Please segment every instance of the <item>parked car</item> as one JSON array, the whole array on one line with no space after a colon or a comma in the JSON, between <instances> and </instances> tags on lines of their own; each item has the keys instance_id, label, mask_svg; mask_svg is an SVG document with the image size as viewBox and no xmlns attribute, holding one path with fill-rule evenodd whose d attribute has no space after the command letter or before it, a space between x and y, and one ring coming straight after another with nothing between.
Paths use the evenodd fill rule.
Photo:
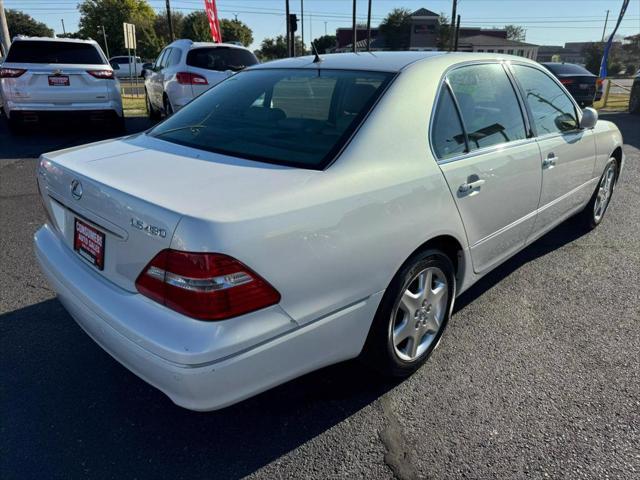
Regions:
<instances>
[{"instance_id":1,"label":"parked car","mask_svg":"<svg viewBox=\"0 0 640 480\"><path fill-rule=\"evenodd\" d=\"M116 56L109 59L109 61L114 70L115 75L119 78L128 77L139 77L143 76L144 64L139 56L134 57L132 56Z\"/></svg>"},{"instance_id":2,"label":"parked car","mask_svg":"<svg viewBox=\"0 0 640 480\"><path fill-rule=\"evenodd\" d=\"M146 71L145 87L147 108L148 113L151 118L159 118L162 113L169 115L183 107L187 103L216 84L246 67L255 65L258 61L253 52L243 47L231 44L220 44L205 42L196 42L183 39L175 41L162 50L151 69Z\"/></svg>"},{"instance_id":3,"label":"parked car","mask_svg":"<svg viewBox=\"0 0 640 480\"><path fill-rule=\"evenodd\" d=\"M0 69L0 97L3 110L8 119L9 127L15 130L21 128L25 125L59 113L109 121L117 128L123 128L124 122L122 103L119 84L108 62L99 45L94 40L61 39L33 37L15 37L11 45L6 58Z\"/></svg>"},{"instance_id":4,"label":"parked car","mask_svg":"<svg viewBox=\"0 0 640 480\"><path fill-rule=\"evenodd\" d=\"M568 63L542 63L542 65L554 74L582 107L593 105L594 101L598 101L602 98L603 88L602 80L580 65Z\"/></svg>"},{"instance_id":5,"label":"parked car","mask_svg":"<svg viewBox=\"0 0 640 480\"><path fill-rule=\"evenodd\" d=\"M70 314L97 343L125 366L169 396L177 404L193 410L219 409L317 368L356 357L391 376L407 376L421 366L437 345L453 309L454 299L498 265L574 214L590 229L602 222L624 164L622 136L614 124L600 120L595 109L581 110L562 84L539 64L523 58L485 53L378 52L374 55L345 54L293 58L255 66L226 79L151 130L133 136L42 155L36 177L48 219L35 235L35 248L40 266Z\"/></svg>"},{"instance_id":6,"label":"parked car","mask_svg":"<svg viewBox=\"0 0 640 480\"><path fill-rule=\"evenodd\" d=\"M636 74L632 86L630 94L629 105L629 112L631 113L640 114L640 69Z\"/></svg>"}]
</instances>

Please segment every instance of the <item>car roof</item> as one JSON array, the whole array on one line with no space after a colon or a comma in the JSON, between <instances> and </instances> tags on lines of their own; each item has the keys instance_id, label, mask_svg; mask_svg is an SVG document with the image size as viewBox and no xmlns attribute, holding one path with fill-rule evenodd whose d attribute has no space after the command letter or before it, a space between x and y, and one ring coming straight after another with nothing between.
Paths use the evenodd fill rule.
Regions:
<instances>
[{"instance_id":1,"label":"car roof","mask_svg":"<svg viewBox=\"0 0 640 480\"><path fill-rule=\"evenodd\" d=\"M20 35L13 38L11 42L28 41L45 41L50 42L73 43L80 43L96 45L97 43L95 40L89 39L62 38L46 37L36 37L24 36Z\"/></svg>"},{"instance_id":2,"label":"car roof","mask_svg":"<svg viewBox=\"0 0 640 480\"><path fill-rule=\"evenodd\" d=\"M217 47L232 48L241 49L251 51L247 48L239 45L228 43L201 42L195 42L191 40L187 39L178 39L169 44L168 46L177 46L188 47L192 49L196 48L211 47Z\"/></svg>"},{"instance_id":3,"label":"car roof","mask_svg":"<svg viewBox=\"0 0 640 480\"><path fill-rule=\"evenodd\" d=\"M441 68L467 62L480 61L520 61L526 63L538 64L530 60L519 56L486 53L427 51L397 51L395 52L372 52L325 54L319 55L322 61L318 63L313 62L315 57L310 55L292 58L276 60L249 67L247 70L277 68L341 69L398 72L409 66L417 63L432 62Z\"/></svg>"}]
</instances>

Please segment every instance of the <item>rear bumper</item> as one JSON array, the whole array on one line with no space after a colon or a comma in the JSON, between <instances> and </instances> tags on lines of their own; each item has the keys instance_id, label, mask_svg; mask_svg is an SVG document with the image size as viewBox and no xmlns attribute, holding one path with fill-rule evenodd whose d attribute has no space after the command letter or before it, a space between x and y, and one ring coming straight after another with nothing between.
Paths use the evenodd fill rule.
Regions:
<instances>
[{"instance_id":1,"label":"rear bumper","mask_svg":"<svg viewBox=\"0 0 640 480\"><path fill-rule=\"evenodd\" d=\"M3 106L5 111L10 118L14 112L26 112L42 114L67 114L86 115L95 112L109 112L123 118L123 112L122 103L117 101L110 101L98 103L77 103L61 104L29 102L17 102L6 100Z\"/></svg>"},{"instance_id":2,"label":"rear bumper","mask_svg":"<svg viewBox=\"0 0 640 480\"><path fill-rule=\"evenodd\" d=\"M190 352L187 344L171 357L152 351L152 340L122 329L142 318L148 323L162 320L159 316L168 314L164 308L139 295L126 292L103 280L75 257L74 253L64 246L50 227L45 226L36 233L34 240L37 259L50 284L58 294L58 298L78 324L106 351L128 369L163 392L177 405L193 410L204 411L219 409L249 397L315 369L357 356L361 350L382 292L302 327L289 323L272 331L269 338L252 338L253 346L239 345L230 350L228 337L204 339L216 356L214 360L202 362L202 352ZM258 332L262 317L273 315L272 309L255 312L250 322ZM245 316L220 323L232 322L227 325L242 325ZM119 303L124 305L118 316L113 314ZM192 320L194 325L202 326L208 323Z\"/></svg>"}]
</instances>

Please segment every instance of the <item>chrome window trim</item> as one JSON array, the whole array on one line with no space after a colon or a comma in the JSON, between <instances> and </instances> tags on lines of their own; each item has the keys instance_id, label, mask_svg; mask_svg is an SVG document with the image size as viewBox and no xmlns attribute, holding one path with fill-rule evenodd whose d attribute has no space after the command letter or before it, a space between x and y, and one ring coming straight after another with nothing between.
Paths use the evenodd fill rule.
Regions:
<instances>
[{"instance_id":1,"label":"chrome window trim","mask_svg":"<svg viewBox=\"0 0 640 480\"><path fill-rule=\"evenodd\" d=\"M463 128L463 132L468 150L468 134L465 123L459 108L457 100L448 82L448 74L452 71L461 68L477 65L496 64L502 66L505 75L511 84L512 88L520 109L525 129L525 134L528 134L527 126L529 125L528 110L522 110L526 105L524 99L521 98L520 90L517 84L513 82L510 76L510 71L504 66L512 63L511 60L505 60L495 59L493 60L478 60L462 62L449 67L444 71L439 83L434 100L429 122L429 129L428 133L429 147L432 155L438 165L442 165L467 158L471 158L478 155L502 149L523 145L535 140L535 136L503 143L493 145L466 152L462 154L446 158L439 158L433 147L433 129L436 112L436 107L443 89L443 85L447 86L453 98L457 113Z\"/></svg>"}]
</instances>

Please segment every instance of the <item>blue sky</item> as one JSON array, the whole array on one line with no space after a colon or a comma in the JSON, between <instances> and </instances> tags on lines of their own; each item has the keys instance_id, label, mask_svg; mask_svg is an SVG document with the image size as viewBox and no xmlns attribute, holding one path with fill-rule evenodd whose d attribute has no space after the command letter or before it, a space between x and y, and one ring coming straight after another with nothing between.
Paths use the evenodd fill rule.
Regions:
<instances>
[{"instance_id":1,"label":"blue sky","mask_svg":"<svg viewBox=\"0 0 640 480\"><path fill-rule=\"evenodd\" d=\"M623 0L459 0L458 12L462 19L462 26L500 27L509 24L522 25L526 30L526 41L542 45L562 44L569 41L593 41L601 38L606 10L611 10L607 31L610 33L619 12ZM250 26L254 33L254 48L258 47L263 38L285 33L284 0L216 0L221 18L238 18ZM314 38L326 33L335 33L335 28L351 26L352 0L304 0L305 18L305 39L307 44L311 34ZM79 18L77 8L78 0L5 0L5 7L22 10L48 25L56 31L62 33L60 19L64 19L67 31L76 31ZM403 7L413 10L424 7L436 12L451 13L451 0L373 0L372 24L377 25L392 8ZM632 0L618 34L625 35L640 33L640 0ZM203 9L204 0L171 0L172 8L187 14L192 11ZM361 22L366 20L367 0L357 0L358 18ZM165 0L150 0L152 7L159 11L164 9ZM300 13L300 0L290 0L292 13Z\"/></svg>"}]
</instances>

